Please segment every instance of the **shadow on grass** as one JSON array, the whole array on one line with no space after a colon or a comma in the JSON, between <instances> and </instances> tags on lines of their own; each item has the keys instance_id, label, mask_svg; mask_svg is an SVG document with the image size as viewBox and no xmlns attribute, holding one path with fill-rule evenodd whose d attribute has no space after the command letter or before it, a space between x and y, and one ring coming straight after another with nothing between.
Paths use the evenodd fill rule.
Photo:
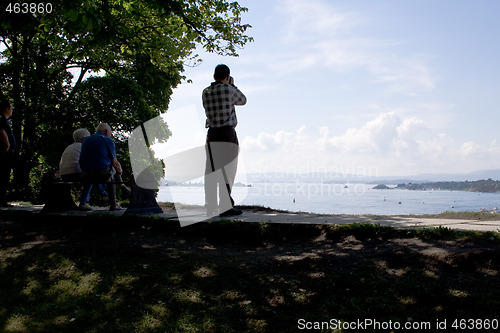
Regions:
<instances>
[{"instance_id":1,"label":"shadow on grass","mask_svg":"<svg viewBox=\"0 0 500 333\"><path fill-rule=\"evenodd\" d=\"M181 229L175 223L157 219L144 219L116 217L70 218L55 217L50 222L24 218L18 219L1 219L0 224L0 328L7 332L287 332L298 331L299 321L319 324L335 319L346 321L374 319L380 322L431 322L447 319L449 330L453 319L468 318L500 318L500 246L496 233L461 233L442 228L424 231L399 230L368 224L356 224L340 226L249 223L201 223ZM368 326L366 332L374 331Z\"/></svg>"}]
</instances>

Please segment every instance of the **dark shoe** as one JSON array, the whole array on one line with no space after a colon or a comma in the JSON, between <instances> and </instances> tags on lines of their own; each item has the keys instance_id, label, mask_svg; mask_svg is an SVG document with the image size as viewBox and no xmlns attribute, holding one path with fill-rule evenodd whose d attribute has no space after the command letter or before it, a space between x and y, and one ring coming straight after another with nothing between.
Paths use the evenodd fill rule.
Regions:
<instances>
[{"instance_id":1,"label":"dark shoe","mask_svg":"<svg viewBox=\"0 0 500 333\"><path fill-rule=\"evenodd\" d=\"M243 212L242 210L238 210L238 209L231 208L231 209L227 211L220 214L218 215L221 217L237 216L242 214Z\"/></svg>"},{"instance_id":2,"label":"dark shoe","mask_svg":"<svg viewBox=\"0 0 500 333\"><path fill-rule=\"evenodd\" d=\"M111 208L108 210L113 211L120 211L124 209L120 206L118 205L116 206L109 207Z\"/></svg>"},{"instance_id":3,"label":"dark shoe","mask_svg":"<svg viewBox=\"0 0 500 333\"><path fill-rule=\"evenodd\" d=\"M84 211L91 211L93 210L92 207L87 204L80 204L79 206L79 210Z\"/></svg>"}]
</instances>

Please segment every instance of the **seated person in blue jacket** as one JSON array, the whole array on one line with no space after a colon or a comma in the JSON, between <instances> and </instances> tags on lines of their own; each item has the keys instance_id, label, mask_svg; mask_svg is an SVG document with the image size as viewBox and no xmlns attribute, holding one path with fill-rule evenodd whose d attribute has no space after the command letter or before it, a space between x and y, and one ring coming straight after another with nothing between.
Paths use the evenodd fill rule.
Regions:
<instances>
[{"instance_id":1,"label":"seated person in blue jacket","mask_svg":"<svg viewBox=\"0 0 500 333\"><path fill-rule=\"evenodd\" d=\"M105 123L100 123L96 129L96 133L85 138L82 144L79 161L82 172L82 180L87 181L94 181L100 183L107 183L107 187L109 198L110 211L114 211L123 209L116 203L116 184L107 182L122 182L122 169L121 165L117 159L115 144L111 137L112 131L109 125ZM123 185L122 188L129 194L130 190Z\"/></svg>"}]
</instances>

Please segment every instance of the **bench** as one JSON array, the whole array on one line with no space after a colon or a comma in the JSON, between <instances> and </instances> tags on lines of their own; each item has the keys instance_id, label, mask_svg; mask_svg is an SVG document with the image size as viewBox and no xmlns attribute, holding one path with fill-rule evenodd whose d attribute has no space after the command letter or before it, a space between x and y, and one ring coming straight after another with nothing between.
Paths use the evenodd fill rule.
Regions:
<instances>
[{"instance_id":1,"label":"bench","mask_svg":"<svg viewBox=\"0 0 500 333\"><path fill-rule=\"evenodd\" d=\"M71 191L72 186L107 184L129 184L131 188L130 203L124 214L148 214L163 213L162 209L158 206L155 195L154 190L142 188L136 185L133 176L130 182L104 182L89 181L65 182L59 179L51 179L43 182L42 189L43 196L46 197L46 202L40 213L50 213L67 211L79 209L73 199Z\"/></svg>"}]
</instances>

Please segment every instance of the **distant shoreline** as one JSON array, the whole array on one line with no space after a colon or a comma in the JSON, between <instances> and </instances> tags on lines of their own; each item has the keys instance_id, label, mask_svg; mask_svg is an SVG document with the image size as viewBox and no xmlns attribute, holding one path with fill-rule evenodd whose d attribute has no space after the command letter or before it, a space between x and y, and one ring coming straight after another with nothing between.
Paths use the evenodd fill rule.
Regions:
<instances>
[{"instance_id":1,"label":"distant shoreline","mask_svg":"<svg viewBox=\"0 0 500 333\"><path fill-rule=\"evenodd\" d=\"M439 190L462 191L475 192L492 193L496 193L500 192L500 181L496 180L488 179L487 180L467 181L454 181L436 182L414 183L405 183L399 184L394 188L388 187L387 185L381 184L374 187L374 189L396 189L419 190Z\"/></svg>"}]
</instances>

